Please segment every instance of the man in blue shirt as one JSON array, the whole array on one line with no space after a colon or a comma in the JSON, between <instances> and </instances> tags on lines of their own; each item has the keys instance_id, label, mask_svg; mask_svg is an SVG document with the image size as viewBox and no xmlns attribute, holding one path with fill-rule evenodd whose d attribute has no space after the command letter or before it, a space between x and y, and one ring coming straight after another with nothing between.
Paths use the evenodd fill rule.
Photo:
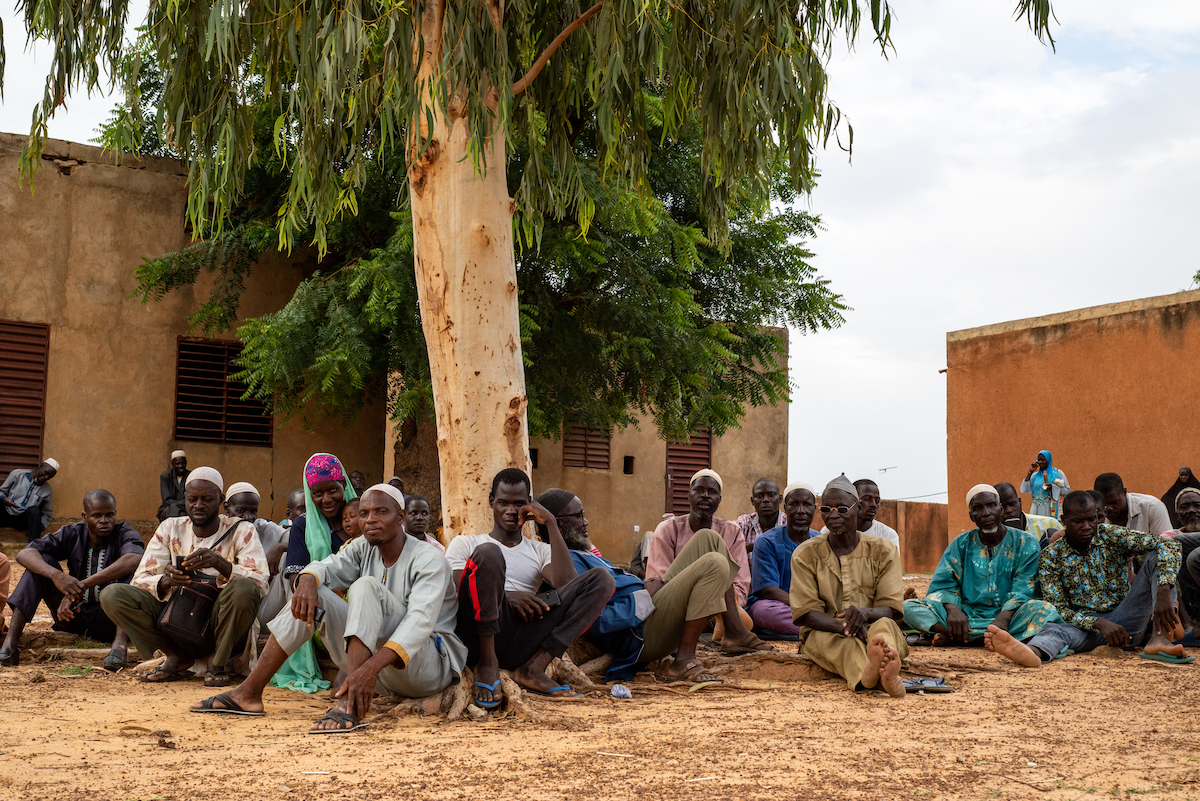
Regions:
<instances>
[{"instance_id":1,"label":"man in blue shirt","mask_svg":"<svg viewBox=\"0 0 1200 801\"><path fill-rule=\"evenodd\" d=\"M789 596L791 581L791 558L794 550L801 543L819 533L810 527L816 511L816 496L812 487L801 482L794 482L787 487L783 495L783 512L786 518L786 524L771 529L760 536L752 556L752 584L747 606L747 610L757 627L780 634L798 636L799 630L792 618Z\"/></svg>"},{"instance_id":2,"label":"man in blue shirt","mask_svg":"<svg viewBox=\"0 0 1200 801\"><path fill-rule=\"evenodd\" d=\"M48 483L58 471L59 465L55 459L48 458L34 470L13 470L0 487L0 527L9 527L24 531L31 542L40 536L50 521L53 512L51 488Z\"/></svg>"}]
</instances>

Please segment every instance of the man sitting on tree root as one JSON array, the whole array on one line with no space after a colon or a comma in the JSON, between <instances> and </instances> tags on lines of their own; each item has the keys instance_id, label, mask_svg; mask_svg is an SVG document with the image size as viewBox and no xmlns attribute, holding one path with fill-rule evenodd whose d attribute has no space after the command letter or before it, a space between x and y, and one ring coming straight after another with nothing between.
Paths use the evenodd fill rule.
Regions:
<instances>
[{"instance_id":1,"label":"man sitting on tree root","mask_svg":"<svg viewBox=\"0 0 1200 801\"><path fill-rule=\"evenodd\" d=\"M319 628L332 659L348 677L336 693L340 701L313 725L309 734L344 733L366 727L364 720L376 691L420 699L440 692L460 676L468 653L454 631L457 603L448 563L435 547L403 533L403 496L391 485L379 484L368 489L359 501L364 533L327 558L310 564L300 573L291 603L269 623L271 635L252 673L236 688L191 705L192 712L263 716L262 692L278 669ZM345 601L329 587L350 587Z\"/></svg>"},{"instance_id":2,"label":"man sitting on tree root","mask_svg":"<svg viewBox=\"0 0 1200 801\"><path fill-rule=\"evenodd\" d=\"M456 536L445 553L459 586L458 634L469 650L468 664L475 666L474 702L485 710L497 707L502 699L499 670L510 670L515 683L536 694L558 700L583 698L566 685L558 685L544 674L551 661L562 654L595 621L614 592L615 582L610 572L596 567L579 576L552 513L531 499L530 477L517 468L508 468L495 475L489 497L495 524L490 534ZM530 519L547 528L548 543L522 537L521 528ZM551 587L551 591L537 595L543 581Z\"/></svg>"},{"instance_id":3,"label":"man sitting on tree root","mask_svg":"<svg viewBox=\"0 0 1200 801\"><path fill-rule=\"evenodd\" d=\"M829 531L800 544L792 554L792 576L789 596L793 617L800 630L800 651L820 666L843 677L852 690L881 688L895 698L907 693L899 674L901 660L909 650L897 621L902 617L902 576L897 549L884 538L859 533L857 516L858 496L854 485L843 475L829 482L822 494L820 510Z\"/></svg>"},{"instance_id":4,"label":"man sitting on tree root","mask_svg":"<svg viewBox=\"0 0 1200 801\"><path fill-rule=\"evenodd\" d=\"M1034 667L1066 654L1088 652L1104 644L1127 649L1142 647L1144 658L1167 662L1193 661L1184 655L1183 645L1172 645L1171 640L1184 633L1176 611L1174 585L1181 563L1179 544L1171 538L1099 523L1101 508L1087 491L1073 491L1063 500L1064 537L1043 551L1039 573L1045 600L1054 604L1065 623L1049 623L1026 645L994 626L988 628L987 647L1022 665ZM1131 585L1127 564L1131 556L1146 557Z\"/></svg>"},{"instance_id":5,"label":"man sitting on tree root","mask_svg":"<svg viewBox=\"0 0 1200 801\"><path fill-rule=\"evenodd\" d=\"M722 615L729 632L742 637L749 635L738 615L733 585L739 568L722 539L713 531L701 531L691 538L662 578L643 581L593 553L581 499L569 492L555 487L539 495L536 500L553 514L577 568L582 573L594 568L606 569L614 578L617 589L599 617L583 635L586 639L614 656L606 681L632 680L641 666L674 653L674 662L660 674L669 679L692 682L720 681L716 675L706 671L695 656L699 639L712 615ZM545 542L549 537L547 525L538 525L539 535Z\"/></svg>"}]
</instances>

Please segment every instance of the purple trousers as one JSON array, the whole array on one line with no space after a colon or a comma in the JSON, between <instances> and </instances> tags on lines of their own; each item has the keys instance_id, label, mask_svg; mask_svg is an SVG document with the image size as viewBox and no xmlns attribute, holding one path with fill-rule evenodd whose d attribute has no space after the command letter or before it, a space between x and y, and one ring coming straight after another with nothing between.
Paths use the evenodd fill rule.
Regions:
<instances>
[{"instance_id":1,"label":"purple trousers","mask_svg":"<svg viewBox=\"0 0 1200 801\"><path fill-rule=\"evenodd\" d=\"M758 600L749 607L748 611L754 623L758 627L782 634L798 634L799 630L793 621L790 605L782 602L769 600Z\"/></svg>"}]
</instances>

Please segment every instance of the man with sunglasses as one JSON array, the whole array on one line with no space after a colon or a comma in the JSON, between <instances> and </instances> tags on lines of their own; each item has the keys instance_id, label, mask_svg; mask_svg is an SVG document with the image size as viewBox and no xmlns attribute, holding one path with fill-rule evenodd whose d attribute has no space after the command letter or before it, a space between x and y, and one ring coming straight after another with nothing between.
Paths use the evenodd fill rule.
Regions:
<instances>
[{"instance_id":1,"label":"man with sunglasses","mask_svg":"<svg viewBox=\"0 0 1200 801\"><path fill-rule=\"evenodd\" d=\"M1034 597L1040 550L1036 535L1004 524L1005 509L998 488L987 484L977 484L966 495L969 515L977 527L958 536L949 544L936 569L924 600L911 599L904 602L904 618L913 629L933 634L933 645L964 645L984 639L991 643L990 628L1010 633L1017 641L1028 641L1050 622L1062 622L1053 605Z\"/></svg>"},{"instance_id":2,"label":"man with sunglasses","mask_svg":"<svg viewBox=\"0 0 1200 801\"><path fill-rule=\"evenodd\" d=\"M800 651L826 670L842 676L852 690L881 688L893 697L903 697L906 691L899 674L901 659L909 652L897 620L902 618L902 573L897 550L885 540L858 532L858 493L844 474L829 482L822 494L820 510L830 532L802 542L793 552L791 564L792 575L789 597L793 619L799 628Z\"/></svg>"}]
</instances>

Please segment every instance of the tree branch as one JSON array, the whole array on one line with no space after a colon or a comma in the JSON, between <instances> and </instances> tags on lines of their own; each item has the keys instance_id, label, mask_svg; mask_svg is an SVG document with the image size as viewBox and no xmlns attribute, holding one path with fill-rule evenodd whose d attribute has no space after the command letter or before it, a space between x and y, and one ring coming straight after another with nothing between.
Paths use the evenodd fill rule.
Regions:
<instances>
[{"instance_id":1,"label":"tree branch","mask_svg":"<svg viewBox=\"0 0 1200 801\"><path fill-rule=\"evenodd\" d=\"M569 24L551 43L535 61L528 72L513 85L513 91L514 97L528 87L540 72L553 54L575 30L599 12L605 3L601 0Z\"/></svg>"}]
</instances>

